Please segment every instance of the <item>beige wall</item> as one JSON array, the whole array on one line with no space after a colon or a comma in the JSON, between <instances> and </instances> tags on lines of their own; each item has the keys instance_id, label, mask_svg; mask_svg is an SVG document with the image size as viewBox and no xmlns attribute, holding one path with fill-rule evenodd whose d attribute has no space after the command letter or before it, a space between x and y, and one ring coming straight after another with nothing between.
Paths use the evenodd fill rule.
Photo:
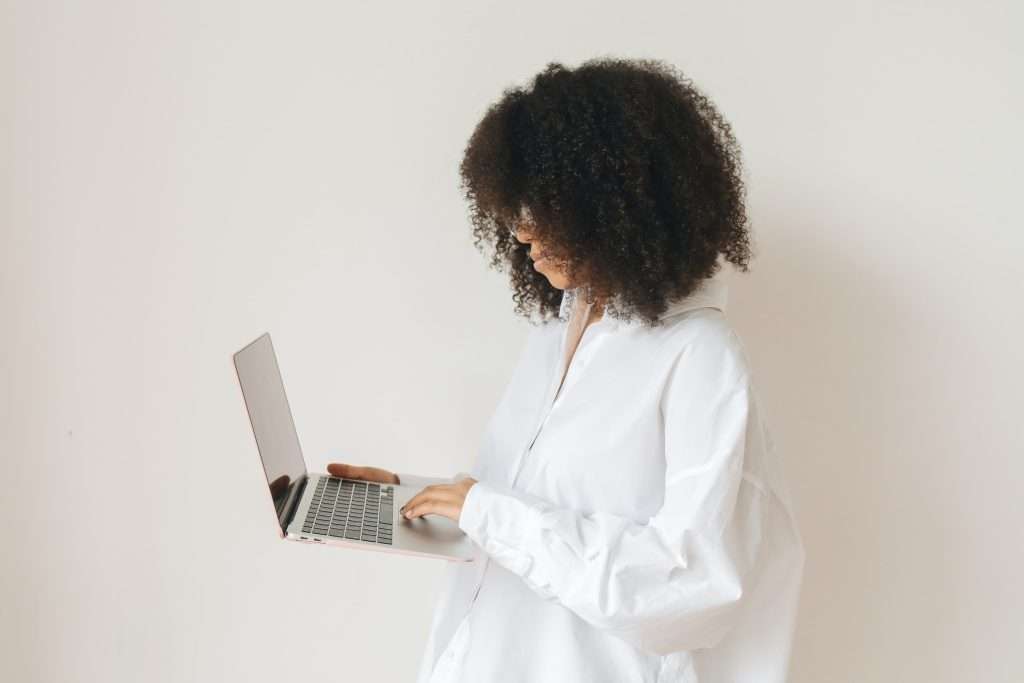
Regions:
<instances>
[{"instance_id":1,"label":"beige wall","mask_svg":"<svg viewBox=\"0 0 1024 683\"><path fill-rule=\"evenodd\" d=\"M0 561L0 680L23 682L346 680L409 681L417 665L442 567L432 562L298 546L277 541L229 354L264 330L273 332L307 458L320 467L333 457L428 474L449 474L468 466L527 329L513 317L505 281L473 249L455 170L466 138L487 103L555 58L572 64L599 53L664 58L682 67L720 105L744 148L758 257L749 276L732 276L731 315L748 348L772 430L786 461L807 544L808 564L792 678L799 683L1024 681L1022 611L1022 346L1020 178L1022 100L1019 3L781 2L644 4L597 10L592 3L223 2L24 2L3 8L0 171L5 179L0 240L0 451L6 487L0 503L6 541ZM347 657L355 674L337 673Z\"/></svg>"}]
</instances>

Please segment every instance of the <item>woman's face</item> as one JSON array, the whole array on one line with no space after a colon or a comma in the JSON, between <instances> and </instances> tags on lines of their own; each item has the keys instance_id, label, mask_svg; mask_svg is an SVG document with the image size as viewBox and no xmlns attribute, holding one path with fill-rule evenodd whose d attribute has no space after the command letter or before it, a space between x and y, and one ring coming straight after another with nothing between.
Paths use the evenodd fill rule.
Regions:
<instances>
[{"instance_id":1,"label":"woman's face","mask_svg":"<svg viewBox=\"0 0 1024 683\"><path fill-rule=\"evenodd\" d=\"M530 229L530 224L528 220L521 220L515 233L515 237L519 242L530 245L529 255L533 262L534 269L543 274L555 288L564 290L573 286L557 262L545 256L546 248L542 241L536 239Z\"/></svg>"}]
</instances>

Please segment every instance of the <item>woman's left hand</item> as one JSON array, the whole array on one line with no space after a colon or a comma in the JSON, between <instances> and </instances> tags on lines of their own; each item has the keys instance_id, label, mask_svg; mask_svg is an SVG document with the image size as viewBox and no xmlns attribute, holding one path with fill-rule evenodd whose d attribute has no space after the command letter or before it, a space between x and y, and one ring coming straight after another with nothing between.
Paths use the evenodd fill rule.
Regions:
<instances>
[{"instance_id":1,"label":"woman's left hand","mask_svg":"<svg viewBox=\"0 0 1024 683\"><path fill-rule=\"evenodd\" d=\"M427 486L408 501L399 511L405 519L411 519L428 514L440 514L458 523L463 505L469 490L478 481L470 477L466 477L453 484L438 484Z\"/></svg>"}]
</instances>

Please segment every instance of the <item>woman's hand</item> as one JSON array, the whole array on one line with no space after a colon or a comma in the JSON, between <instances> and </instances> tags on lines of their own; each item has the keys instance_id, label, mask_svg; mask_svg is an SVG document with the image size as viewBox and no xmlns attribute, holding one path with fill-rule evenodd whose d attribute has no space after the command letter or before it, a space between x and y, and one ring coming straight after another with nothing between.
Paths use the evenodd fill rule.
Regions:
<instances>
[{"instance_id":1,"label":"woman's hand","mask_svg":"<svg viewBox=\"0 0 1024 683\"><path fill-rule=\"evenodd\" d=\"M428 514L439 514L458 523L464 502L470 489L478 481L470 477L466 477L453 484L439 484L428 486L414 496L400 509L400 513L407 519L412 519Z\"/></svg>"},{"instance_id":2,"label":"woman's hand","mask_svg":"<svg viewBox=\"0 0 1024 683\"><path fill-rule=\"evenodd\" d=\"M331 475L347 479L362 480L389 484L400 485L399 476L389 471L380 468L365 466L358 466L341 463L332 463L327 465L327 470Z\"/></svg>"}]
</instances>

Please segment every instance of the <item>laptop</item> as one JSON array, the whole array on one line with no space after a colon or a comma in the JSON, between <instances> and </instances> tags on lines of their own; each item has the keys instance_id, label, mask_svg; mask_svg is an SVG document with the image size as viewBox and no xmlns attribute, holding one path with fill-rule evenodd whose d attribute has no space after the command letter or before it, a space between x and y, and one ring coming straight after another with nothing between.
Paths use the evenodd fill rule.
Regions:
<instances>
[{"instance_id":1,"label":"laptop","mask_svg":"<svg viewBox=\"0 0 1024 683\"><path fill-rule=\"evenodd\" d=\"M409 521L397 512L421 488L340 478L324 473L309 473L300 446L270 335L264 334L233 355L234 364L266 478L280 536L286 540L358 549L392 552L457 561L473 560L472 543L454 521L440 515L427 515Z\"/></svg>"}]
</instances>

